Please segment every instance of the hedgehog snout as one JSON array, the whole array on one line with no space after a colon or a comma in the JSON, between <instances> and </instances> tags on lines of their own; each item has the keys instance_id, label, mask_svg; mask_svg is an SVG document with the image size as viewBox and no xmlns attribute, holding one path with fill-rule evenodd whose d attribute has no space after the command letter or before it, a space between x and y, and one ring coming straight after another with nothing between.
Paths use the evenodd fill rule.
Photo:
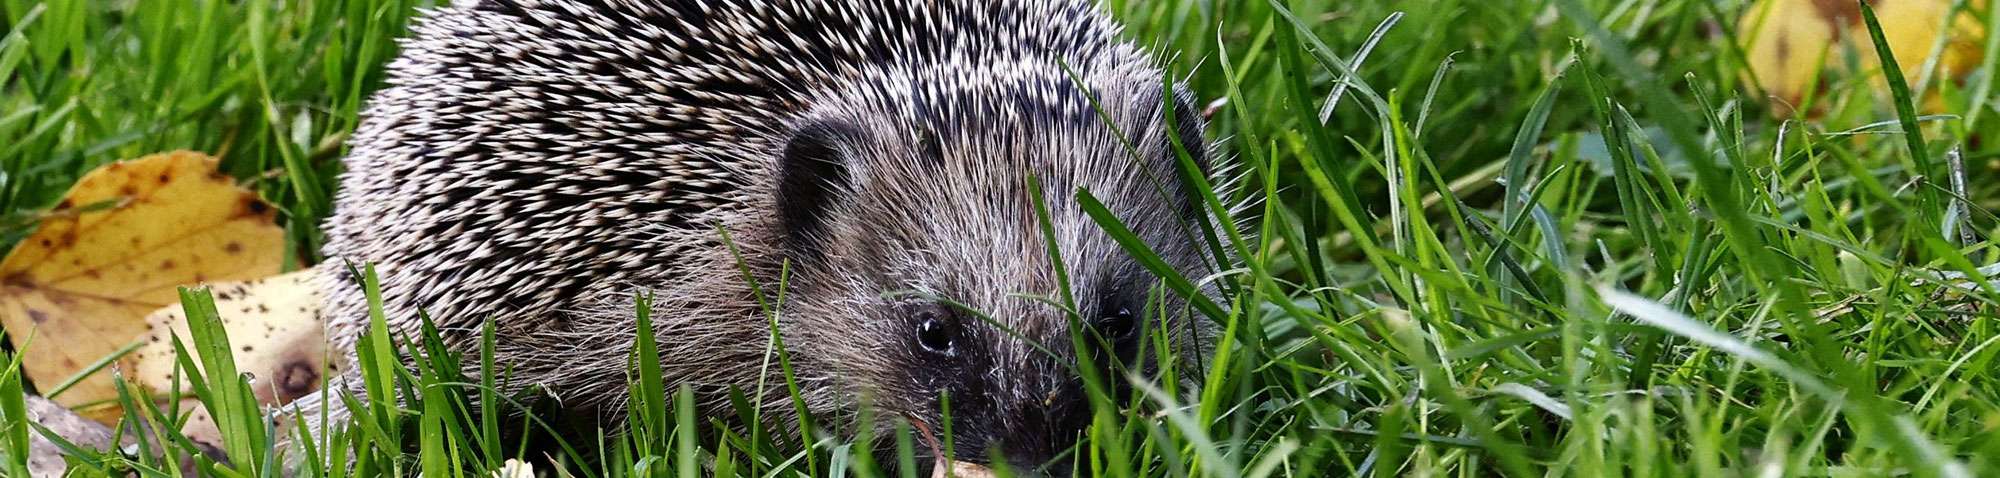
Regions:
<instances>
[{"instance_id":1,"label":"hedgehog snout","mask_svg":"<svg viewBox=\"0 0 2000 478\"><path fill-rule=\"evenodd\" d=\"M1070 380L1052 387L1028 385L1023 393L1006 393L983 397L982 412L964 417L973 423L956 423L957 441L971 446L956 447L954 460L993 465L995 455L1004 458L1010 468L1021 476L1069 476L1071 451L1089 422L1089 403L1079 383Z\"/></svg>"},{"instance_id":2,"label":"hedgehog snout","mask_svg":"<svg viewBox=\"0 0 2000 478\"><path fill-rule=\"evenodd\" d=\"M1088 407L1079 390L1059 392L1054 401L1038 401L1019 408L1011 422L1004 426L1006 435L1000 437L999 450L1011 468L1027 476L1070 476L1071 461L1070 452L1088 421Z\"/></svg>"}]
</instances>

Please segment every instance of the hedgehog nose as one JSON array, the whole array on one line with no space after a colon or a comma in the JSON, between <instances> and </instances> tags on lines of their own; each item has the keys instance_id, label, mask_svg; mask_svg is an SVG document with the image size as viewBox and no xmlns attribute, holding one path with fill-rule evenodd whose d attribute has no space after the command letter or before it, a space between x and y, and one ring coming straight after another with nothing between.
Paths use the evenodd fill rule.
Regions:
<instances>
[{"instance_id":1,"label":"hedgehog nose","mask_svg":"<svg viewBox=\"0 0 2000 478\"><path fill-rule=\"evenodd\" d=\"M1014 476L1041 478L1065 478L1073 476L1072 467L1072 461L1066 456L1052 458L1049 454L1034 455L1019 453L1010 451L1005 453L1008 467Z\"/></svg>"},{"instance_id":2,"label":"hedgehog nose","mask_svg":"<svg viewBox=\"0 0 2000 478\"><path fill-rule=\"evenodd\" d=\"M1019 476L1030 477L1071 477L1071 462L1066 456L1056 457L1062 449L1050 450L1057 445L1050 444L1046 446L1009 446L1003 453L1008 463L1009 468Z\"/></svg>"},{"instance_id":3,"label":"hedgehog nose","mask_svg":"<svg viewBox=\"0 0 2000 478\"><path fill-rule=\"evenodd\" d=\"M1016 467L1017 470L1023 470L1019 476L1027 476L1045 478L1069 478L1073 476L1069 460L1064 459L1059 462L1042 464L1031 466L1025 465Z\"/></svg>"},{"instance_id":4,"label":"hedgehog nose","mask_svg":"<svg viewBox=\"0 0 2000 478\"><path fill-rule=\"evenodd\" d=\"M1079 405L1073 397L1061 394L1052 396L1057 398L1017 408L1009 425L1010 433L1002 441L1000 448L1010 467L1024 476L1068 477L1072 475L1070 453L1088 421L1088 407Z\"/></svg>"}]
</instances>

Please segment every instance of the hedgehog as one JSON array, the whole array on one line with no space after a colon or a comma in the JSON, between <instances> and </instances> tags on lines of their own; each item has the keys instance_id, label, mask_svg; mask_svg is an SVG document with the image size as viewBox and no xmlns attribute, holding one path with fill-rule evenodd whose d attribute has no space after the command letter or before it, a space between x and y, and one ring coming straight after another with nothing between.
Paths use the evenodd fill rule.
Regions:
<instances>
[{"instance_id":1,"label":"hedgehog","mask_svg":"<svg viewBox=\"0 0 2000 478\"><path fill-rule=\"evenodd\" d=\"M1091 354L1120 391L1131 378L1159 372L1160 342L1182 357L1200 357L1212 328L1087 214L1075 194L1088 191L1165 264L1192 278L1215 273L1223 263L1197 240L1209 217L1184 171L1220 175L1191 92L1164 73L1150 51L1121 39L1121 26L1087 0L463 0L422 15L351 139L323 249L329 264L373 264L380 277L381 305L391 332L413 337L428 316L449 349L476 354L489 323L510 390L539 389L567 407L615 417L628 400L637 295L649 296L667 388L688 387L720 416L731 391L775 393L761 412L774 424L797 423L793 403L772 354L782 348L806 411L849 432L913 422L938 431L948 402L955 457L919 456L978 463L1046 464L1064 454L1090 419L1078 354ZM327 337L348 358L369 322L369 304L353 273L325 274ZM354 391L360 382L349 357L328 387ZM345 414L337 400L326 400L332 424Z\"/></svg>"}]
</instances>

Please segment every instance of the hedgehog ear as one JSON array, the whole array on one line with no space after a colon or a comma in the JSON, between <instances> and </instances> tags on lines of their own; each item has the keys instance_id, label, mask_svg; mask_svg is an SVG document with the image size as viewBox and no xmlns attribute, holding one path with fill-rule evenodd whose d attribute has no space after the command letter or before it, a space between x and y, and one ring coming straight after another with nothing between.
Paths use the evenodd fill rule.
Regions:
<instances>
[{"instance_id":1,"label":"hedgehog ear","mask_svg":"<svg viewBox=\"0 0 2000 478\"><path fill-rule=\"evenodd\" d=\"M865 135L853 125L840 121L822 120L810 122L793 129L778 159L776 203L783 246L788 256L796 260L817 259L820 241L833 205L845 200L852 189L850 170L857 146Z\"/></svg>"}]
</instances>

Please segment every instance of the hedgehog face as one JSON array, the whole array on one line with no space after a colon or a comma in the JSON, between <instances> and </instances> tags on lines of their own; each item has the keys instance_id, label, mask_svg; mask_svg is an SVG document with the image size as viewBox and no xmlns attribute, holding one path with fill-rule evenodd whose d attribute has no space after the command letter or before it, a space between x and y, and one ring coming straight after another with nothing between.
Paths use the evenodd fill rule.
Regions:
<instances>
[{"instance_id":1,"label":"hedgehog face","mask_svg":"<svg viewBox=\"0 0 2000 478\"><path fill-rule=\"evenodd\" d=\"M1130 377L1157 374L1156 337L1191 356L1200 336L1181 299L1154 286L1158 281L1092 221L1074 199L1076 191L1089 191L1164 258L1188 276L1200 277L1204 259L1189 231L1201 217L1178 178L1173 138L1200 151L1200 129L1183 97L1163 103L1159 81L1096 76L1077 86L1068 79L1034 78L954 88L897 80L892 76L814 109L790 127L778 163L776 193L782 248L795 269L784 314L786 341L822 367L817 376L857 401L865 400L877 407L878 429L911 418L940 431L948 400L956 459L986 463L995 452L1018 464L1037 465L1065 454L1089 420L1090 407L1079 367L1086 355L1120 404ZM1059 267L1067 279L1076 314L1063 310ZM1050 212L1046 232L1034 212L1038 199ZM1162 111L1171 104L1183 121L1169 126ZM1104 114L1091 107L1084 95L1096 96ZM1039 199L1030 190L1031 179L1042 185ZM1061 261L1049 254L1051 236Z\"/></svg>"}]
</instances>

